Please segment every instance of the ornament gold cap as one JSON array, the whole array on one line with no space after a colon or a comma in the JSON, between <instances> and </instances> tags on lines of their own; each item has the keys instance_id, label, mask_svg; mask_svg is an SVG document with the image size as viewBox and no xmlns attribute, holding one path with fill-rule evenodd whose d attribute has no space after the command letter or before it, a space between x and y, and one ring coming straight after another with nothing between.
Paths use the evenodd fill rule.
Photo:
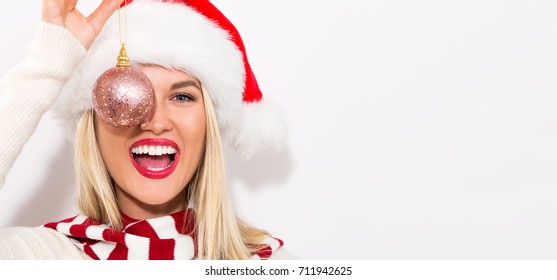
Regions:
<instances>
[{"instance_id":1,"label":"ornament gold cap","mask_svg":"<svg viewBox=\"0 0 557 280\"><path fill-rule=\"evenodd\" d=\"M120 53L117 59L117 63L116 66L119 67L130 67L129 58L124 44L122 44L120 51Z\"/></svg>"}]
</instances>

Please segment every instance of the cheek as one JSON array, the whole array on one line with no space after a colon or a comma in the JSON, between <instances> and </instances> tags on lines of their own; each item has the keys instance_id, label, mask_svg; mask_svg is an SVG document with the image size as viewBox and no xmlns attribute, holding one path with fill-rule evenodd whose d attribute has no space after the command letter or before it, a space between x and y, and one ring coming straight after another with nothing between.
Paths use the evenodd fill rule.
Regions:
<instances>
[{"instance_id":1,"label":"cheek","mask_svg":"<svg viewBox=\"0 0 557 280\"><path fill-rule=\"evenodd\" d=\"M192 133L197 140L197 141L201 142L203 146L205 145L206 131L207 127L206 126L206 122L204 118L200 118L194 125L194 129Z\"/></svg>"},{"instance_id":2,"label":"cheek","mask_svg":"<svg viewBox=\"0 0 557 280\"><path fill-rule=\"evenodd\" d=\"M205 111L203 110L204 111L200 112L195 121L194 128L195 126L194 132L197 139L202 142L202 146L204 147L205 146L207 130L207 124L205 116Z\"/></svg>"},{"instance_id":3,"label":"cheek","mask_svg":"<svg viewBox=\"0 0 557 280\"><path fill-rule=\"evenodd\" d=\"M196 112L196 114L191 114L186 118L185 118L179 123L179 127L180 133L184 142L185 148L191 152L195 152L196 156L203 153L205 146L206 130L207 128L204 111L200 110L200 112Z\"/></svg>"},{"instance_id":4,"label":"cheek","mask_svg":"<svg viewBox=\"0 0 557 280\"><path fill-rule=\"evenodd\" d=\"M120 169L113 167L120 166L126 159L127 153L123 152L127 149L125 146L126 138L123 134L121 129L117 131L105 124L97 122L96 129L97 141L101 155L106 166L111 175L114 171Z\"/></svg>"}]
</instances>

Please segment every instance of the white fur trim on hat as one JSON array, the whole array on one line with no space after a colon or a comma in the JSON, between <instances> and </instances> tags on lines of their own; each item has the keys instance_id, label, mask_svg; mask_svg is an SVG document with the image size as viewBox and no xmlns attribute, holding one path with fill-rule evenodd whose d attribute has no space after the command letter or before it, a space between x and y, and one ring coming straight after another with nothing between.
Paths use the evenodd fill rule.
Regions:
<instances>
[{"instance_id":1,"label":"white fur trim on hat","mask_svg":"<svg viewBox=\"0 0 557 280\"><path fill-rule=\"evenodd\" d=\"M253 103L244 103L242 99L245 83L245 71L242 53L230 38L230 34L192 8L182 4L171 4L150 0L135 0L127 9L127 33L126 48L132 63L153 64L170 69L182 70L198 78L210 95L214 105L219 125L225 139L229 139L243 157L247 157L270 146L275 147L285 136L283 121L278 110L262 110L266 105L261 101ZM83 60L63 89L53 109L54 113L65 125L71 139L75 134L76 128L83 111L92 108L92 89L98 77L105 71L115 66L115 60L120 47L118 29L118 16L116 12L108 21ZM273 115L279 120L273 121Z\"/></svg>"}]
</instances>

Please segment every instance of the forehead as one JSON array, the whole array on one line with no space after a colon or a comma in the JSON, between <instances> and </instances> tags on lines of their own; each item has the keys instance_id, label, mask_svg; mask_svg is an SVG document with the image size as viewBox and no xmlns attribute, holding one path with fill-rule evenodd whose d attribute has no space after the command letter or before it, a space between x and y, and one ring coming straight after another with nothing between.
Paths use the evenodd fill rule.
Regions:
<instances>
[{"instance_id":1,"label":"forehead","mask_svg":"<svg viewBox=\"0 0 557 280\"><path fill-rule=\"evenodd\" d=\"M178 82L187 81L193 81L200 85L199 81L193 76L184 71L175 69L171 69L156 65L146 65L142 64L137 66L139 70L145 74L151 81L155 87L160 86L167 86Z\"/></svg>"}]
</instances>

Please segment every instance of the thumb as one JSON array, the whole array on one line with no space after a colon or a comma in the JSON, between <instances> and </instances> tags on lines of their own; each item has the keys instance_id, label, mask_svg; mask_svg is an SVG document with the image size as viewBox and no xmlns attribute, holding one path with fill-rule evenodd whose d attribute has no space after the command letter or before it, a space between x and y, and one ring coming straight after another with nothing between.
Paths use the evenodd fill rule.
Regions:
<instances>
[{"instance_id":1,"label":"thumb","mask_svg":"<svg viewBox=\"0 0 557 280\"><path fill-rule=\"evenodd\" d=\"M91 15L86 18L92 26L95 32L95 34L99 34L104 25L110 16L115 12L119 5L120 0L103 0L101 4L97 8Z\"/></svg>"}]
</instances>

